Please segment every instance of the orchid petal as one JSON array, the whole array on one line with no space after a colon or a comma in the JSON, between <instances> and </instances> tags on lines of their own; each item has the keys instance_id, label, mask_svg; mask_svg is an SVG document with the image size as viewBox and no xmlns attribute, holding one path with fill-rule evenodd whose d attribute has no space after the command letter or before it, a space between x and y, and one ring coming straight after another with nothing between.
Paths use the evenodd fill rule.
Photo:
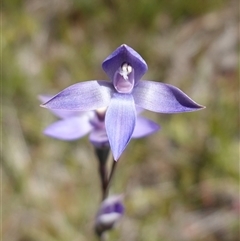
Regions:
<instances>
[{"instance_id":1,"label":"orchid petal","mask_svg":"<svg viewBox=\"0 0 240 241\"><path fill-rule=\"evenodd\" d=\"M134 89L132 94L135 100L135 104L145 109L156 112L165 113L173 113L186 112L195 111L204 108L204 106L199 105L178 88L171 85L152 81L141 80L138 84Z\"/></svg>"},{"instance_id":2,"label":"orchid petal","mask_svg":"<svg viewBox=\"0 0 240 241\"><path fill-rule=\"evenodd\" d=\"M84 115L80 117L74 117L58 121L54 123L49 126L44 130L44 134L46 135L57 139L69 141L78 139L84 136L91 131L93 127L92 126L89 121L89 117L86 115Z\"/></svg>"},{"instance_id":3,"label":"orchid petal","mask_svg":"<svg viewBox=\"0 0 240 241\"><path fill-rule=\"evenodd\" d=\"M131 65L133 67L135 76L135 83L144 75L148 68L146 63L140 55L134 50L130 47L125 44L124 44L119 47L110 55L105 59L102 65L103 70L104 70L112 81L114 78L115 73L123 63L127 63Z\"/></svg>"},{"instance_id":4,"label":"orchid petal","mask_svg":"<svg viewBox=\"0 0 240 241\"><path fill-rule=\"evenodd\" d=\"M53 96L49 95L38 95L38 99L42 102L40 103L44 103L51 99Z\"/></svg>"},{"instance_id":5,"label":"orchid petal","mask_svg":"<svg viewBox=\"0 0 240 241\"><path fill-rule=\"evenodd\" d=\"M144 110L144 109L138 106L134 106L136 107L136 111L137 115L140 115Z\"/></svg>"},{"instance_id":6,"label":"orchid petal","mask_svg":"<svg viewBox=\"0 0 240 241\"><path fill-rule=\"evenodd\" d=\"M132 95L128 94L123 94L115 93L113 96L107 111L105 119L106 130L109 140L110 145L113 153L114 159L117 161L129 142L133 133L136 121L136 111L134 101Z\"/></svg>"},{"instance_id":7,"label":"orchid petal","mask_svg":"<svg viewBox=\"0 0 240 241\"><path fill-rule=\"evenodd\" d=\"M51 112L56 116L62 119L64 119L76 116L80 116L86 114L86 112L80 111L82 112L78 111L74 111L54 109L50 109ZM50 100L53 96L47 95L39 95L38 98L42 103L44 103Z\"/></svg>"},{"instance_id":8,"label":"orchid petal","mask_svg":"<svg viewBox=\"0 0 240 241\"><path fill-rule=\"evenodd\" d=\"M155 132L157 132L160 128L160 126L154 122L146 118L142 117L137 117L137 119L134 131L132 137L133 138L141 138L154 133Z\"/></svg>"},{"instance_id":9,"label":"orchid petal","mask_svg":"<svg viewBox=\"0 0 240 241\"><path fill-rule=\"evenodd\" d=\"M51 109L58 109L74 111L87 111L94 110L99 108L108 106L111 98L111 94L113 87L111 82L105 81L94 80L92 81L83 82L75 84L65 89L59 93L50 100L41 106Z\"/></svg>"}]
</instances>

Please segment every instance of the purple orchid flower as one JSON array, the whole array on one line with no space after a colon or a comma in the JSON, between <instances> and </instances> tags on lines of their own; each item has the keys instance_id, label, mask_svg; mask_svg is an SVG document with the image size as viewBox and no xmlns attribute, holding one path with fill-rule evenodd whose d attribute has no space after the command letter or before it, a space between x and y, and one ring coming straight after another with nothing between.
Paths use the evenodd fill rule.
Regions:
<instances>
[{"instance_id":1,"label":"purple orchid flower","mask_svg":"<svg viewBox=\"0 0 240 241\"><path fill-rule=\"evenodd\" d=\"M113 228L114 226L124 214L123 197L122 195L113 195L104 200L101 205L97 214L95 225L96 232L101 235L103 232Z\"/></svg>"},{"instance_id":2,"label":"purple orchid flower","mask_svg":"<svg viewBox=\"0 0 240 241\"><path fill-rule=\"evenodd\" d=\"M52 109L51 112L62 120L55 122L49 126L44 130L44 134L51 137L62 140L70 141L78 139L90 133L89 139L92 144L96 147L101 148L109 145L108 137L106 131L104 120L106 111L103 107L94 111L87 111L83 112L79 111L69 111L56 109ZM132 138L140 138L152 134L160 129L160 126L154 122L144 117L138 115L136 123ZM39 98L41 102L45 102L51 99L51 96L40 95ZM138 108L137 109L138 114L142 113L142 109Z\"/></svg>"},{"instance_id":3,"label":"purple orchid flower","mask_svg":"<svg viewBox=\"0 0 240 241\"><path fill-rule=\"evenodd\" d=\"M137 52L125 44L123 44L114 51L110 56L106 58L102 65L103 69L111 80L111 82L103 80L94 80L75 84L63 90L42 106L51 109L60 109L86 111L95 110L104 107L108 107L106 112L105 121L106 130L112 152L115 160L117 161L129 142L134 132L137 117L136 110L136 106L152 111L162 113L177 113L194 111L205 108L195 102L179 89L171 85L162 83L144 80L140 80L148 68L146 63Z\"/></svg>"}]
</instances>

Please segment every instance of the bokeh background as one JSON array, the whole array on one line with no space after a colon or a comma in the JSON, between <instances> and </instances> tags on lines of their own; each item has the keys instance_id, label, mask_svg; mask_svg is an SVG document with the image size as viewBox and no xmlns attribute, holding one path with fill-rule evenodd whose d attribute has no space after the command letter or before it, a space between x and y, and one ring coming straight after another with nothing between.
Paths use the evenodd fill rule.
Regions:
<instances>
[{"instance_id":1,"label":"bokeh background","mask_svg":"<svg viewBox=\"0 0 240 241\"><path fill-rule=\"evenodd\" d=\"M2 2L2 30L1 35L2 59L2 143L1 147L2 159L1 172L3 209L2 214L2 237L4 241L83 241L96 240L92 231L94 219L101 197L97 168L97 160L87 137L73 142L65 142L49 138L42 134L43 129L57 119L47 110L39 107L38 94L55 94L64 88L79 81L108 78L101 68L102 61L115 49L124 42L141 54L148 64L149 70L143 78L176 85L196 101L208 108L197 112L172 115L167 115L145 112L145 115L160 124L162 128L160 132L141 140L132 140L118 164L110 193L125 193L126 213L116 229L109 233L108 240L137 241L239 241L239 216L240 212L239 195L239 95L238 73L239 21L237 0L171 0L141 0L137 1L107 0L12 0Z\"/></svg>"}]
</instances>

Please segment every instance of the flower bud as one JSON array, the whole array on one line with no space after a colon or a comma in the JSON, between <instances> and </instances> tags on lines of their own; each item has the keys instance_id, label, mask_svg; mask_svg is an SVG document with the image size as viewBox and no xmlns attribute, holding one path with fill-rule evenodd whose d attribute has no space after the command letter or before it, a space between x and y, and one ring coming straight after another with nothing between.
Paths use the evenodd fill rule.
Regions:
<instances>
[{"instance_id":1,"label":"flower bud","mask_svg":"<svg viewBox=\"0 0 240 241\"><path fill-rule=\"evenodd\" d=\"M100 235L104 232L108 230L112 229L117 222L122 216L124 212L124 208L123 203L122 204L123 199L122 195L116 195L109 197L103 201L101 205L97 214L95 225L95 229L97 234Z\"/></svg>"}]
</instances>

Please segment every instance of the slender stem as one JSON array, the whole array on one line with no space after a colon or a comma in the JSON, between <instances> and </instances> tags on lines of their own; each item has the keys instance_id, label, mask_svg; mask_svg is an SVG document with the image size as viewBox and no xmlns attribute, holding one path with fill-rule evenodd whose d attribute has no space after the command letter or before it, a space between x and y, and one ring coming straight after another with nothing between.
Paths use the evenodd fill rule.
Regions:
<instances>
[{"instance_id":1,"label":"slender stem","mask_svg":"<svg viewBox=\"0 0 240 241\"><path fill-rule=\"evenodd\" d=\"M114 175L117 163L118 162L113 159L112 167L111 170L108 181L108 187L109 187L111 182L113 178L113 174Z\"/></svg>"},{"instance_id":2,"label":"slender stem","mask_svg":"<svg viewBox=\"0 0 240 241\"><path fill-rule=\"evenodd\" d=\"M102 200L104 200L107 198L111 182L112 182L113 178L116 168L117 162L113 159L112 158L112 163L111 170L109 176L107 175L107 171L106 158L105 161L99 162L99 173L101 178L102 190ZM99 241L104 241L106 240L106 236L104 231L98 230L98 228L96 225L95 230L97 236ZM99 155L98 156L99 158ZM100 158L99 159L100 161Z\"/></svg>"},{"instance_id":3,"label":"slender stem","mask_svg":"<svg viewBox=\"0 0 240 241\"><path fill-rule=\"evenodd\" d=\"M107 177L108 175L106 167L107 166L100 163L99 167L99 171L101 180L102 192L102 200L106 199L105 198L105 194L108 187L108 177Z\"/></svg>"},{"instance_id":4,"label":"slender stem","mask_svg":"<svg viewBox=\"0 0 240 241\"><path fill-rule=\"evenodd\" d=\"M117 163L113 158L113 160L111 170L108 180L108 181L105 193L104 194L104 200L108 195L108 194L110 186L111 183L116 169Z\"/></svg>"},{"instance_id":5,"label":"slender stem","mask_svg":"<svg viewBox=\"0 0 240 241\"><path fill-rule=\"evenodd\" d=\"M109 152L109 148L95 148L95 152L97 157L98 157L99 163L99 173L101 181L102 197L103 201L105 199L105 195L108 184L108 176L107 167L107 163Z\"/></svg>"}]
</instances>

